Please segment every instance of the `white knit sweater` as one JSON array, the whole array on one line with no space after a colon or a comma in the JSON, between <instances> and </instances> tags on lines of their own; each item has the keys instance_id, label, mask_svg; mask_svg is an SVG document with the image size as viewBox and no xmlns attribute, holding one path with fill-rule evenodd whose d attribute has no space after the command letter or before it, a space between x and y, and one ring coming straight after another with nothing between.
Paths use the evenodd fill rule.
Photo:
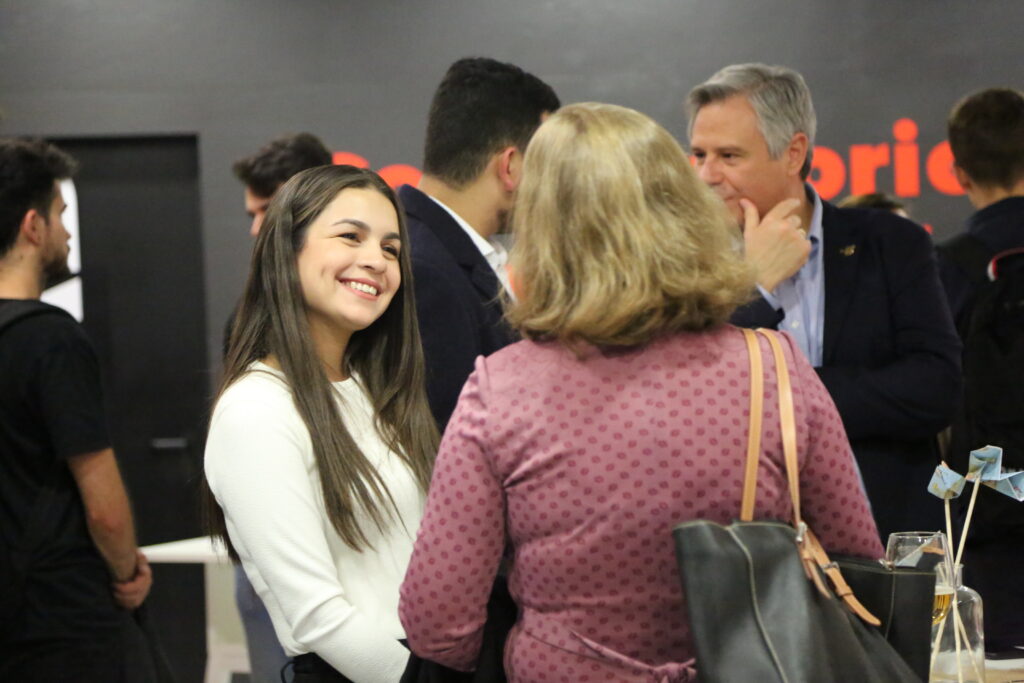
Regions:
<instances>
[{"instance_id":1,"label":"white knit sweater","mask_svg":"<svg viewBox=\"0 0 1024 683\"><path fill-rule=\"evenodd\" d=\"M297 412L282 373L256 362L247 374L230 386L218 400L211 422L205 453L206 476L212 491L225 514L228 533L250 581L268 609L279 641L290 656L313 652L356 683L399 681L409 653L398 641L405 636L397 614L399 593L422 514L425 499L408 467L384 445L373 424L372 405L355 379L334 383L342 418L357 444L376 467L397 505L400 517L381 534L365 515L359 519L372 547L358 553L342 542L327 518L309 434Z\"/></svg>"}]
</instances>

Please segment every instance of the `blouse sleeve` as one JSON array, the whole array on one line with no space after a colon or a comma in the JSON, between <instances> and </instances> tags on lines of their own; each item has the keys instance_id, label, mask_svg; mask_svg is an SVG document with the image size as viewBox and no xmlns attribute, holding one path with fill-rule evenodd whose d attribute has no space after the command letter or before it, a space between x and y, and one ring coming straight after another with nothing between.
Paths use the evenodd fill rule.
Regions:
<instances>
[{"instance_id":1,"label":"blouse sleeve","mask_svg":"<svg viewBox=\"0 0 1024 683\"><path fill-rule=\"evenodd\" d=\"M294 408L279 401L235 400L217 408L208 438L205 461L206 473L211 488L225 514L231 541L255 566L287 622L292 638L309 652L314 652L345 676L359 682L392 682L400 680L408 659L408 651L393 636L381 630L373 620L360 613L345 596L324 532L325 521L318 503L320 492L314 490L302 454L310 448L308 433L296 415L293 423L283 416L294 416Z\"/></svg>"},{"instance_id":2,"label":"blouse sleeve","mask_svg":"<svg viewBox=\"0 0 1024 683\"><path fill-rule=\"evenodd\" d=\"M410 646L418 655L458 670L468 671L474 667L481 646L487 600L503 553L505 541L505 493L488 450L485 360L478 358L475 371L467 381L443 438L436 462L424 516L401 592L400 615Z\"/></svg>"},{"instance_id":3,"label":"blouse sleeve","mask_svg":"<svg viewBox=\"0 0 1024 683\"><path fill-rule=\"evenodd\" d=\"M803 428L807 439L800 477L801 514L828 552L874 558L884 555L878 533L841 418L830 395L805 357L788 335L782 334L789 346L789 358L794 384L802 391L806 422Z\"/></svg>"}]
</instances>

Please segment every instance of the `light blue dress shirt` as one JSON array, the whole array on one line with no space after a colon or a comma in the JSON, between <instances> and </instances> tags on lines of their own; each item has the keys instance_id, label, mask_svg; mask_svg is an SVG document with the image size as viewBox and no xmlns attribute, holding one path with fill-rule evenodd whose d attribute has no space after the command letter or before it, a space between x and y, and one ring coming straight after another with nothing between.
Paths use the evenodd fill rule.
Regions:
<instances>
[{"instance_id":1,"label":"light blue dress shirt","mask_svg":"<svg viewBox=\"0 0 1024 683\"><path fill-rule=\"evenodd\" d=\"M781 308L785 315L778 329L790 333L813 367L820 367L822 363L824 308L824 277L822 257L822 201L812 187L807 185L808 198L813 200L813 211L808 232L811 248L809 258L802 268L789 278L778 284L774 292L768 292L759 286L760 292L765 300L777 310Z\"/></svg>"}]
</instances>

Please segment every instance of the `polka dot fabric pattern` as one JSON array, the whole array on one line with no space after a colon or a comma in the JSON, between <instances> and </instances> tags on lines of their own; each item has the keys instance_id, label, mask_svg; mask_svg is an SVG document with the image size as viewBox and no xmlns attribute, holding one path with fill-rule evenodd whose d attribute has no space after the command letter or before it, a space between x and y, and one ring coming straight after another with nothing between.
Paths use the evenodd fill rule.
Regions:
<instances>
[{"instance_id":1,"label":"polka dot fabric pattern","mask_svg":"<svg viewBox=\"0 0 1024 683\"><path fill-rule=\"evenodd\" d=\"M511 681L579 681L592 670L600 681L686 681L694 675L693 650L670 532L680 522L699 518L726 523L738 518L749 417L749 362L741 331L727 325L705 333L672 335L639 350L609 353L590 352L581 359L557 345L523 341L477 362L442 441L424 517L402 592L401 615L411 646L420 655L463 670L472 666L480 645L487 595L507 543L513 554L509 586L522 612L505 651ZM883 554L839 415L821 382L787 335L782 335L792 375L799 444L803 516L830 552L877 558ZM761 340L766 379L764 425L755 517L788 520L792 512L785 481L773 362L766 342Z\"/></svg>"}]
</instances>

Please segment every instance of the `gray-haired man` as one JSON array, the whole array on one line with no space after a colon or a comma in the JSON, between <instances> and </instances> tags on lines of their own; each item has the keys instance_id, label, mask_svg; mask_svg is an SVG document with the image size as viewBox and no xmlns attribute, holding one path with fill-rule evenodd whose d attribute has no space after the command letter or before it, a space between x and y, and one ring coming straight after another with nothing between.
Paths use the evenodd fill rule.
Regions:
<instances>
[{"instance_id":1,"label":"gray-haired man","mask_svg":"<svg viewBox=\"0 0 1024 683\"><path fill-rule=\"evenodd\" d=\"M925 489L937 460L933 436L950 422L960 387L960 346L937 275L934 252L929 236L920 226L887 212L861 209L838 209L820 198L808 181L817 122L810 93L801 75L785 67L741 63L724 68L689 93L690 141L700 177L721 197L743 230L746 253L757 274L760 297L736 313L733 321L741 326L775 328L790 333L812 363L839 409L861 471L882 539L895 530L942 528L941 506ZM819 520L818 524L843 524L844 520Z\"/></svg>"}]
</instances>

